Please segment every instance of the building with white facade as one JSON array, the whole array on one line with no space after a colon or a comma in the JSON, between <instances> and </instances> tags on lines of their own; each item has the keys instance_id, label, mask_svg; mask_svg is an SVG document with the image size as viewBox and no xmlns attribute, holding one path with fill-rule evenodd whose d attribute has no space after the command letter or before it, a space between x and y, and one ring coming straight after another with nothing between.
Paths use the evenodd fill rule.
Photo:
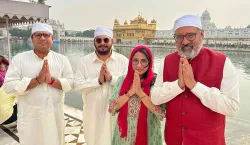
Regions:
<instances>
[{"instance_id":1,"label":"building with white facade","mask_svg":"<svg viewBox=\"0 0 250 145\"><path fill-rule=\"evenodd\" d=\"M70 30L65 30L68 34L74 36L78 33L82 33L82 31Z\"/></svg>"},{"instance_id":2,"label":"building with white facade","mask_svg":"<svg viewBox=\"0 0 250 145\"><path fill-rule=\"evenodd\" d=\"M206 10L202 13L201 20L202 26L204 30L217 29L216 25L213 23L211 21L210 13Z\"/></svg>"},{"instance_id":3,"label":"building with white facade","mask_svg":"<svg viewBox=\"0 0 250 145\"><path fill-rule=\"evenodd\" d=\"M224 37L235 38L243 38L250 37L250 28L233 28L230 26L226 26L226 28L222 29L221 28L217 28L215 24L211 22L211 18L210 13L206 10L202 13L201 18L202 26L205 32L205 38L220 38ZM158 30L157 29L155 38L173 38L173 32L170 30Z\"/></svg>"}]
</instances>

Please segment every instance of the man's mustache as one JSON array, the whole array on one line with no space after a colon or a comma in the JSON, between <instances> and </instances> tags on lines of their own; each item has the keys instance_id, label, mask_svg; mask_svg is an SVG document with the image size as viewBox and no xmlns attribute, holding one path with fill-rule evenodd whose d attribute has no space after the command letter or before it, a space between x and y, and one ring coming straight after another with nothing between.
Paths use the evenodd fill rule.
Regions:
<instances>
[{"instance_id":1,"label":"man's mustache","mask_svg":"<svg viewBox=\"0 0 250 145\"><path fill-rule=\"evenodd\" d=\"M99 45L101 46L98 46L98 48L104 47L108 48L108 46L103 45Z\"/></svg>"},{"instance_id":2,"label":"man's mustache","mask_svg":"<svg viewBox=\"0 0 250 145\"><path fill-rule=\"evenodd\" d=\"M184 49L186 47L191 47L193 50L194 45L191 43L189 43L185 45L181 45L183 46L180 48Z\"/></svg>"}]
</instances>

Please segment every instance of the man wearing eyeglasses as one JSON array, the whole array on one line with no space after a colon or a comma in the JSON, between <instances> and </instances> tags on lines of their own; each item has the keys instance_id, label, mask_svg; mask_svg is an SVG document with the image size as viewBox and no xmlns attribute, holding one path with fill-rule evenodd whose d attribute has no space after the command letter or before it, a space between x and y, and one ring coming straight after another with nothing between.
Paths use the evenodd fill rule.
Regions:
<instances>
[{"instance_id":1,"label":"man wearing eyeglasses","mask_svg":"<svg viewBox=\"0 0 250 145\"><path fill-rule=\"evenodd\" d=\"M14 94L18 96L18 118L17 125L20 142L21 145L64 145L64 114L63 110L64 100L64 94L72 89L74 75L70 63L66 57L51 50L50 49L53 42L53 29L49 24L37 23L33 25L32 30L31 38L34 46L34 50L27 51L14 56L7 72L4 85L3 86L4 90L8 93Z\"/></svg>"},{"instance_id":2,"label":"man wearing eyeglasses","mask_svg":"<svg viewBox=\"0 0 250 145\"><path fill-rule=\"evenodd\" d=\"M201 45L204 38L204 31L202 28L200 17L193 15L185 15L185 16L178 18L175 22L173 30L177 48L177 51L166 56L161 65L158 76L156 80L155 86L152 91L152 102L156 105L166 103L166 115L165 138L167 145L225 145L225 126L226 116L234 116L239 109L239 80L235 69L230 59L223 54Z\"/></svg>"},{"instance_id":3,"label":"man wearing eyeglasses","mask_svg":"<svg viewBox=\"0 0 250 145\"><path fill-rule=\"evenodd\" d=\"M109 103L109 98L111 94L113 86L115 85L119 76L127 72L128 64L128 59L124 56L116 52L112 51L113 43L113 32L105 27L97 27L94 33L94 41L95 51L91 53L84 57L80 61L75 75L74 84L74 89L78 91L82 92L83 101L84 107L83 121L84 131L84 135L87 145L111 145L111 117L108 111Z\"/></svg>"}]
</instances>

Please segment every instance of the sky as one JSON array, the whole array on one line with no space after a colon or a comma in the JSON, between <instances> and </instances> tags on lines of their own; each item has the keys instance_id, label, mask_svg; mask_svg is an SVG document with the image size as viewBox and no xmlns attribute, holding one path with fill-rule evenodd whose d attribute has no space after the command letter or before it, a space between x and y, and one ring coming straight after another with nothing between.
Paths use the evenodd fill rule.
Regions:
<instances>
[{"instance_id":1,"label":"sky","mask_svg":"<svg viewBox=\"0 0 250 145\"><path fill-rule=\"evenodd\" d=\"M94 29L99 26L104 26L112 29L114 23L114 19L117 18L122 25L126 19L129 22L138 16L139 12L149 23L154 17L157 21L157 30L168 30L172 29L174 22L177 18L186 14L196 14L201 15L206 9L209 11L211 18L211 22L215 23L218 28L225 28L226 26L230 26L240 28L248 26L250 23L250 0L47 0L46 4L51 6L50 11L50 19L58 20L64 24L66 30L73 30L82 31L90 29ZM19 1L24 1L28 2L30 0L16 0Z\"/></svg>"}]
</instances>

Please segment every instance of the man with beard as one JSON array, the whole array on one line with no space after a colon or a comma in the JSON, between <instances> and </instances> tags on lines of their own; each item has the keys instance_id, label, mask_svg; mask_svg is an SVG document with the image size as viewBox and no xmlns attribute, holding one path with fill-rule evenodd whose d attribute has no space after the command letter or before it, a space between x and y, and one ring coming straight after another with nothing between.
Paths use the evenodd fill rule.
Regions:
<instances>
[{"instance_id":1,"label":"man with beard","mask_svg":"<svg viewBox=\"0 0 250 145\"><path fill-rule=\"evenodd\" d=\"M156 105L166 103L166 115L165 138L167 145L225 145L225 116L234 116L239 109L239 80L235 69L229 58L228 58L223 54L202 46L202 42L204 38L204 31L199 17L194 15L185 15L185 16L178 18L175 22L173 30L178 51L166 56L159 71L155 86L152 91L152 102Z\"/></svg>"},{"instance_id":2,"label":"man with beard","mask_svg":"<svg viewBox=\"0 0 250 145\"><path fill-rule=\"evenodd\" d=\"M63 109L65 92L72 90L74 75L69 61L66 57L51 50L50 49L53 42L53 29L49 24L37 23L33 25L32 30L31 39L35 49L20 53L14 56L8 69L3 87L6 93L18 96L18 116L17 125L20 142L21 145L64 145L64 113Z\"/></svg>"},{"instance_id":3,"label":"man with beard","mask_svg":"<svg viewBox=\"0 0 250 145\"><path fill-rule=\"evenodd\" d=\"M116 52L112 51L113 43L113 32L107 28L101 27L97 27L94 33L94 45L96 49L95 51L85 56L80 62L77 69L74 82L74 86L75 90L82 92L82 95L84 107L83 122L84 130L84 134L86 141L88 145L111 145L111 117L108 111L109 105L109 98L111 95L113 86L115 85L119 76L127 72L128 63L128 59L124 56Z\"/></svg>"}]
</instances>

